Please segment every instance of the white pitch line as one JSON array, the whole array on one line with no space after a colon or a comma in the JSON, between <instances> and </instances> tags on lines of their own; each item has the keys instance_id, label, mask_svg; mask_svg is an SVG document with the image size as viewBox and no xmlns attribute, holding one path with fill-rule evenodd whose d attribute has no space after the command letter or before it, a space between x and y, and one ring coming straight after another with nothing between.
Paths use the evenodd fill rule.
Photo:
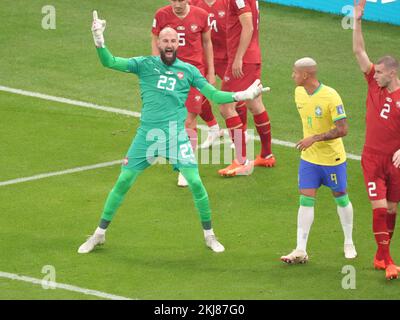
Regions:
<instances>
[{"instance_id":1,"label":"white pitch line","mask_svg":"<svg viewBox=\"0 0 400 320\"><path fill-rule=\"evenodd\" d=\"M107 112L115 113L140 118L141 113L131 111L124 109L103 106L91 103L74 100L69 99L61 97L53 96L45 94L18 89L8 87L0 85L0 91L12 93L26 96L33 97L45 100L68 104L81 107L90 108ZM278 145L289 147L295 147L295 143L287 141L276 139L272 139L272 143ZM350 159L360 161L361 157L358 155L348 153L347 156ZM259 136L249 135L249 138L255 140L259 141ZM197 126L202 129L207 128L207 127L203 125Z\"/></svg>"},{"instance_id":2,"label":"white pitch line","mask_svg":"<svg viewBox=\"0 0 400 320\"><path fill-rule=\"evenodd\" d=\"M126 115L136 117L140 117L141 115L140 113L127 110L110 107L102 106L96 104L60 97L34 92L18 89L2 86L0 84L0 91L12 93L20 95L32 97L41 99L51 101L77 106L94 109L108 112Z\"/></svg>"},{"instance_id":3,"label":"white pitch line","mask_svg":"<svg viewBox=\"0 0 400 320\"><path fill-rule=\"evenodd\" d=\"M24 182L37 180L55 176L58 176L68 174L85 171L92 170L100 168L107 167L119 164L123 163L122 162L122 160L116 160L116 161L101 163L93 165L86 166L69 169L61 171L47 173L35 175L30 177L19 178L11 180L0 182L0 187Z\"/></svg>"},{"instance_id":4,"label":"white pitch line","mask_svg":"<svg viewBox=\"0 0 400 320\"><path fill-rule=\"evenodd\" d=\"M133 299L121 296L119 296L95 290L88 289L66 284L48 281L31 277L25 276L21 276L16 274L4 272L0 272L0 278L3 278L20 281L31 283L37 285L46 285L46 287L66 290L69 291L81 293L87 295L95 296L106 299L113 300L133 300Z\"/></svg>"}]
</instances>

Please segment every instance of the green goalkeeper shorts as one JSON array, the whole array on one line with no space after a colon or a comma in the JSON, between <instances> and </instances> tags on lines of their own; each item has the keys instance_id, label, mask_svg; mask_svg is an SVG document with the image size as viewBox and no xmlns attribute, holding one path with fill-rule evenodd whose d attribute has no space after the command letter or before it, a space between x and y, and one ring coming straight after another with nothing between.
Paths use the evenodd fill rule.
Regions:
<instances>
[{"instance_id":1,"label":"green goalkeeper shorts","mask_svg":"<svg viewBox=\"0 0 400 320\"><path fill-rule=\"evenodd\" d=\"M191 146L191 144L187 134L183 127L177 134L177 130L162 129L158 128L147 129L142 127L139 127L136 135L129 149L122 166L127 169L144 170L155 162L158 157L167 159L172 166L174 170L178 171L182 168L197 168L197 162Z\"/></svg>"}]
</instances>

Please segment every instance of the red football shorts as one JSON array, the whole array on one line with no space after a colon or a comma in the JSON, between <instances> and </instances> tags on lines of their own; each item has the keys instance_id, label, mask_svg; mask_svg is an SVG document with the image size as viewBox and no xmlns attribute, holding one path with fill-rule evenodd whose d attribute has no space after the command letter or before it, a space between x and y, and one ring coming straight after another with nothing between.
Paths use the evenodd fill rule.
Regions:
<instances>
[{"instance_id":1,"label":"red football shorts","mask_svg":"<svg viewBox=\"0 0 400 320\"><path fill-rule=\"evenodd\" d=\"M215 74L222 80L223 80L226 72L227 68L228 65L227 60L215 60L214 62Z\"/></svg>"},{"instance_id":2,"label":"red football shorts","mask_svg":"<svg viewBox=\"0 0 400 320\"><path fill-rule=\"evenodd\" d=\"M199 114L201 113L202 102L203 100L203 96L196 88L192 87L189 92L185 105L188 111L192 113Z\"/></svg>"},{"instance_id":3,"label":"red football shorts","mask_svg":"<svg viewBox=\"0 0 400 320\"><path fill-rule=\"evenodd\" d=\"M192 87L189 92L185 105L188 111L192 113L199 114L201 113L203 98L203 96L196 88ZM205 75L205 68L203 67L196 66L199 70L204 77Z\"/></svg>"},{"instance_id":4,"label":"red football shorts","mask_svg":"<svg viewBox=\"0 0 400 320\"><path fill-rule=\"evenodd\" d=\"M221 90L226 91L234 92L246 90L255 80L260 79L261 75L261 64L243 64L242 70L244 75L242 78L235 79L232 74L232 65L228 64L226 72L224 76Z\"/></svg>"},{"instance_id":5,"label":"red football shorts","mask_svg":"<svg viewBox=\"0 0 400 320\"><path fill-rule=\"evenodd\" d=\"M214 63L215 73L222 81L224 78L224 76L228 65L226 60L215 60ZM207 100L204 96L203 98L202 109ZM206 67L206 69L205 74L209 73L208 72ZM210 105L208 104L207 106L209 107Z\"/></svg>"},{"instance_id":6,"label":"red football shorts","mask_svg":"<svg viewBox=\"0 0 400 320\"><path fill-rule=\"evenodd\" d=\"M386 199L391 202L400 202L400 168L396 168L393 164L391 155L382 155L364 148L361 161L364 177L364 179L370 201Z\"/></svg>"}]
</instances>

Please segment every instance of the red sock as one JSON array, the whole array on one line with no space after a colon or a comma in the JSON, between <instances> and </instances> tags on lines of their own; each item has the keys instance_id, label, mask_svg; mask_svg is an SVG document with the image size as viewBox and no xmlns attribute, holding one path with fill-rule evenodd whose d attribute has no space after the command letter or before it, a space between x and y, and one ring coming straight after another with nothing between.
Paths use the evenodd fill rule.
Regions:
<instances>
[{"instance_id":1,"label":"red sock","mask_svg":"<svg viewBox=\"0 0 400 320\"><path fill-rule=\"evenodd\" d=\"M396 221L397 214L395 213L388 213L387 216L387 227L389 234L391 240L394 232Z\"/></svg>"},{"instance_id":2,"label":"red sock","mask_svg":"<svg viewBox=\"0 0 400 320\"><path fill-rule=\"evenodd\" d=\"M201 111L200 116L207 124L209 128L210 127L216 125L217 123L215 116L213 115L212 108L210 102L206 99L204 98L202 103L202 107Z\"/></svg>"},{"instance_id":3,"label":"red sock","mask_svg":"<svg viewBox=\"0 0 400 320\"><path fill-rule=\"evenodd\" d=\"M244 132L243 127L243 125L239 116L235 116L225 120L226 122L226 127L229 129L231 137L235 145L236 159L237 159L239 163L243 164L246 160L246 145Z\"/></svg>"},{"instance_id":4,"label":"red sock","mask_svg":"<svg viewBox=\"0 0 400 320\"><path fill-rule=\"evenodd\" d=\"M243 100L242 102L238 102L235 108L240 118L243 125L243 130L246 131L247 129L247 109L246 104Z\"/></svg>"},{"instance_id":5,"label":"red sock","mask_svg":"<svg viewBox=\"0 0 400 320\"><path fill-rule=\"evenodd\" d=\"M378 248L376 256L377 260L385 260L386 265L393 263L390 253L389 247L390 243L390 239L387 226L387 208L378 208L373 210L373 230L376 242L377 242Z\"/></svg>"},{"instance_id":6,"label":"red sock","mask_svg":"<svg viewBox=\"0 0 400 320\"><path fill-rule=\"evenodd\" d=\"M186 131L190 140L193 151L194 153L197 148L198 137L197 134L197 128L186 128Z\"/></svg>"},{"instance_id":7,"label":"red sock","mask_svg":"<svg viewBox=\"0 0 400 320\"><path fill-rule=\"evenodd\" d=\"M261 157L263 157L264 158L272 153L271 148L271 132L270 121L268 115L266 111L265 111L257 115L254 115L254 120L257 131L260 137L262 147L261 150Z\"/></svg>"}]
</instances>

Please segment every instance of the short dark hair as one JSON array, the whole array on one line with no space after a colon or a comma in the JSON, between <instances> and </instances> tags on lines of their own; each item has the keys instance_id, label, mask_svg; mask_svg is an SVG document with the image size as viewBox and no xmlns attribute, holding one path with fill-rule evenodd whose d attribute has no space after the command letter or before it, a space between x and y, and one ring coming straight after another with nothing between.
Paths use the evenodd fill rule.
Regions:
<instances>
[{"instance_id":1,"label":"short dark hair","mask_svg":"<svg viewBox=\"0 0 400 320\"><path fill-rule=\"evenodd\" d=\"M398 73L400 69L400 64L398 60L392 56L385 56L381 58L380 58L376 64L379 65L379 64L383 64L386 68L391 69L395 69Z\"/></svg>"}]
</instances>

